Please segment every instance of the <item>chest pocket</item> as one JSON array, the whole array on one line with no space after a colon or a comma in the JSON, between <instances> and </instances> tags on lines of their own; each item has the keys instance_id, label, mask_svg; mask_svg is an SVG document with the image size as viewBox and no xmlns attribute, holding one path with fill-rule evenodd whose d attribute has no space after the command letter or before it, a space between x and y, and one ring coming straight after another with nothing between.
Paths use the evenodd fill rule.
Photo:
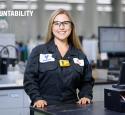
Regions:
<instances>
[{"instance_id":1,"label":"chest pocket","mask_svg":"<svg viewBox=\"0 0 125 115\"><path fill-rule=\"evenodd\" d=\"M83 74L84 67L82 66L77 65L79 64L73 64L73 66L74 70L81 74Z\"/></svg>"},{"instance_id":2,"label":"chest pocket","mask_svg":"<svg viewBox=\"0 0 125 115\"><path fill-rule=\"evenodd\" d=\"M57 67L57 63L58 62L55 61L51 62L39 63L39 70L40 72L44 72L52 70L55 70Z\"/></svg>"},{"instance_id":3,"label":"chest pocket","mask_svg":"<svg viewBox=\"0 0 125 115\"><path fill-rule=\"evenodd\" d=\"M80 66L80 65L76 63L75 64L73 60L72 62L72 66L75 71L82 75L83 75L84 70L84 66Z\"/></svg>"}]
</instances>

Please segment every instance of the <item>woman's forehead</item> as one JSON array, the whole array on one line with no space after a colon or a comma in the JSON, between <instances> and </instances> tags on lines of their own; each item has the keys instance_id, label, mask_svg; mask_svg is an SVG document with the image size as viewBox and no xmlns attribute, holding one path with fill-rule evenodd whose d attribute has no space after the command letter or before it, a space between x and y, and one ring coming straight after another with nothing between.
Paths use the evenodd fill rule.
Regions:
<instances>
[{"instance_id":1,"label":"woman's forehead","mask_svg":"<svg viewBox=\"0 0 125 115\"><path fill-rule=\"evenodd\" d=\"M56 21L61 20L59 21L64 20L69 20L69 17L65 14L59 14L54 18L54 22L56 19Z\"/></svg>"}]
</instances>

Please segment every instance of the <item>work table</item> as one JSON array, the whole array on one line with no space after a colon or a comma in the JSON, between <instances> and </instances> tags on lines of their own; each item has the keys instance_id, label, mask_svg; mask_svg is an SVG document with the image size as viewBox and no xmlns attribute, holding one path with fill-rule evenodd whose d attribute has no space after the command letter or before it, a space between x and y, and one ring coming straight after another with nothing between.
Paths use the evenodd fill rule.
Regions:
<instances>
[{"instance_id":1,"label":"work table","mask_svg":"<svg viewBox=\"0 0 125 115\"><path fill-rule=\"evenodd\" d=\"M72 104L62 105L55 105L49 106L43 109L39 108L30 107L31 111L32 111L32 115L125 115L125 113L115 112L116 111L107 110L104 106L104 102L102 101L99 101L95 102L91 103L93 104L89 104L85 106L85 105Z\"/></svg>"}]
</instances>

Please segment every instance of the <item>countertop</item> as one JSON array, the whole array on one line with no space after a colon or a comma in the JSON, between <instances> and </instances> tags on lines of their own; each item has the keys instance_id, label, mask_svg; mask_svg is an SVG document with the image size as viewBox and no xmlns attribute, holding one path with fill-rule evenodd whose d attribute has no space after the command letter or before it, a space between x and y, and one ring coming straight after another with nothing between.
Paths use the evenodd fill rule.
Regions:
<instances>
[{"instance_id":1,"label":"countertop","mask_svg":"<svg viewBox=\"0 0 125 115\"><path fill-rule=\"evenodd\" d=\"M10 73L9 71L7 75L0 75L0 87L1 91L3 89L18 89L23 88L23 74L18 71L10 71Z\"/></svg>"},{"instance_id":2,"label":"countertop","mask_svg":"<svg viewBox=\"0 0 125 115\"><path fill-rule=\"evenodd\" d=\"M84 105L73 104L61 105L55 105L49 106L43 109L39 108L30 107L30 108L32 111L33 113L34 111L34 115L44 115L42 114L47 115L125 115L125 113L122 113L109 110L104 107L104 102L102 101L98 101L94 102L92 104Z\"/></svg>"}]
</instances>

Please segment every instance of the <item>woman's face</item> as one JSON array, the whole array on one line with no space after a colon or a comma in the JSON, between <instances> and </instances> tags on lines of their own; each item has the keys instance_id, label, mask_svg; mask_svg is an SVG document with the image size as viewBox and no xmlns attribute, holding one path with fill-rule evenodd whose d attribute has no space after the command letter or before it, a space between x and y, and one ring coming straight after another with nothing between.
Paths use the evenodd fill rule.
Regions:
<instances>
[{"instance_id":1,"label":"woman's face","mask_svg":"<svg viewBox=\"0 0 125 115\"><path fill-rule=\"evenodd\" d=\"M67 38L68 38L70 34L72 29L71 26L71 22L68 17L68 16L64 14L60 14L56 16L53 22L52 31L55 38L56 39L63 40L67 40Z\"/></svg>"}]
</instances>

